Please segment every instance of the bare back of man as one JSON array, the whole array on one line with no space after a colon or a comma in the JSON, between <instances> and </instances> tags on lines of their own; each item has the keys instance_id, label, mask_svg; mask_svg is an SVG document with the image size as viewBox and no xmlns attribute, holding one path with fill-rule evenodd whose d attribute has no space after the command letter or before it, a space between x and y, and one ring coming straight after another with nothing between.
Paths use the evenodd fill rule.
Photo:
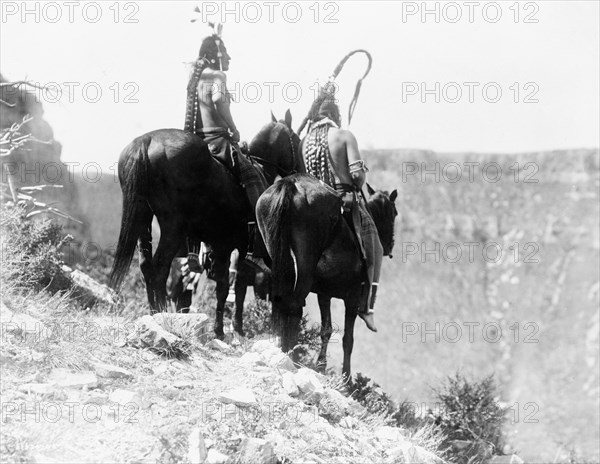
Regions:
<instances>
[{"instance_id":1,"label":"bare back of man","mask_svg":"<svg viewBox=\"0 0 600 464\"><path fill-rule=\"evenodd\" d=\"M366 170L359 151L357 142L352 132L338 128L326 118L323 122L327 129L327 146L321 155L329 158L324 164L329 164L333 175L321 180L325 181L335 188L342 197L344 208L348 214L348 218L358 236L367 264L367 271L368 279L371 284L371 291L365 294L371 296L368 306L361 308L362 310L359 314L365 321L370 330L377 331L373 319L373 312L374 298L379 279L383 250L376 233L372 233L375 228L371 227L372 221L362 198L357 192L360 192L366 180ZM303 156L308 155L310 151L314 149L314 140L310 141L311 137L307 136L303 141L301 148ZM319 178L321 171L311 173ZM324 163L316 163L322 166Z\"/></svg>"}]
</instances>

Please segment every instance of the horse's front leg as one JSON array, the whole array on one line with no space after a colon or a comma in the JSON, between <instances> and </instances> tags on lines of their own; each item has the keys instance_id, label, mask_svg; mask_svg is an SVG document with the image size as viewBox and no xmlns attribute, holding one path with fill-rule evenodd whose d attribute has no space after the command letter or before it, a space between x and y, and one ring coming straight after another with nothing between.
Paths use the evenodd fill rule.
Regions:
<instances>
[{"instance_id":1,"label":"horse's front leg","mask_svg":"<svg viewBox=\"0 0 600 464\"><path fill-rule=\"evenodd\" d=\"M331 311L331 298L320 294L318 296L318 300L321 316L321 347L317 362L317 369L321 372L325 372L327 364L327 347L332 334Z\"/></svg>"},{"instance_id":2,"label":"horse's front leg","mask_svg":"<svg viewBox=\"0 0 600 464\"><path fill-rule=\"evenodd\" d=\"M214 250L214 259L213 270L216 283L216 287L217 305L216 310L214 330L216 338L222 341L225 337L224 330L224 324L223 320L224 316L224 310L229 290L229 257L232 251L220 251Z\"/></svg>"},{"instance_id":3,"label":"horse's front leg","mask_svg":"<svg viewBox=\"0 0 600 464\"><path fill-rule=\"evenodd\" d=\"M353 334L355 321L357 316L357 310L359 302L359 296L352 298L352 297L345 300L345 319L343 341L343 359L342 374L345 381L350 383L351 379L351 355L353 350L354 338Z\"/></svg>"}]
</instances>

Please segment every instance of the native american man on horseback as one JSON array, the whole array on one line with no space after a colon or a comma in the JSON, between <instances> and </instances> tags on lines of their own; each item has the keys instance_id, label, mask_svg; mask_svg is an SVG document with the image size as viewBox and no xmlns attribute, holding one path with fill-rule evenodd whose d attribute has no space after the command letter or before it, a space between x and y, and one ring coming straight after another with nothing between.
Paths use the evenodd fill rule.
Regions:
<instances>
[{"instance_id":1,"label":"native american man on horseback","mask_svg":"<svg viewBox=\"0 0 600 464\"><path fill-rule=\"evenodd\" d=\"M307 134L301 144L301 152L304 157L307 173L317 178L336 190L343 200L344 217L356 234L366 266L366 277L368 281L364 282L363 295L358 315L363 319L370 330L377 332L374 320L374 308L383 255L383 250L375 224L367 208L362 189L366 181L367 168L359 152L355 136L348 130L341 129L341 117L335 96L335 86L332 78L321 90L317 98L313 103L305 122L309 123ZM360 80L353 101L350 107L349 116L350 120L360 87ZM341 69L342 62L334 74Z\"/></svg>"},{"instance_id":2,"label":"native american man on horseback","mask_svg":"<svg viewBox=\"0 0 600 464\"><path fill-rule=\"evenodd\" d=\"M251 206L252 216L248 218L248 252L245 258L248 263L268 274L270 271L264 260L268 255L261 234L257 231L254 213L257 200L268 186L262 174L255 166L241 151L238 145L240 134L233 120L230 109L231 96L227 89L225 71L229 70L230 57L221 37L222 25L218 25L216 31L213 24L209 23L214 32L203 40L187 89L186 117L184 130L192 132L204 139L208 144L212 154L229 168L244 188ZM198 269L196 255L190 252L190 270Z\"/></svg>"}]
</instances>

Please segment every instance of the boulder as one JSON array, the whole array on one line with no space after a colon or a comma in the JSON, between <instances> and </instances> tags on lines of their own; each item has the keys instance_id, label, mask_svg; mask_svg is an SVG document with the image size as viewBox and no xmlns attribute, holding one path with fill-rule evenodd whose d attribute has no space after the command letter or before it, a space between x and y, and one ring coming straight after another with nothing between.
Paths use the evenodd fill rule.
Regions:
<instances>
[{"instance_id":1,"label":"boulder","mask_svg":"<svg viewBox=\"0 0 600 464\"><path fill-rule=\"evenodd\" d=\"M317 403L324 396L324 389L321 383L317 378L315 374L311 369L302 368L294 375L294 379L305 401L313 403Z\"/></svg>"},{"instance_id":2,"label":"boulder","mask_svg":"<svg viewBox=\"0 0 600 464\"><path fill-rule=\"evenodd\" d=\"M67 388L95 388L98 384L98 380L96 376L93 372L89 371L71 372L70 370L63 368L54 368L50 374L48 382L58 387Z\"/></svg>"},{"instance_id":3,"label":"boulder","mask_svg":"<svg viewBox=\"0 0 600 464\"><path fill-rule=\"evenodd\" d=\"M51 393L53 391L54 385L47 383L27 383L19 386L18 389L19 391L27 393L33 393L43 395Z\"/></svg>"},{"instance_id":4,"label":"boulder","mask_svg":"<svg viewBox=\"0 0 600 464\"><path fill-rule=\"evenodd\" d=\"M227 353L231 351L231 347L226 343L218 339L212 339L207 345L208 348L225 353Z\"/></svg>"},{"instance_id":5,"label":"boulder","mask_svg":"<svg viewBox=\"0 0 600 464\"><path fill-rule=\"evenodd\" d=\"M107 286L100 283L79 270L70 268L69 266L63 265L60 269L71 282L72 294L79 302L84 307L89 307L98 303L102 303L110 305L114 305L117 300L117 296L115 292Z\"/></svg>"},{"instance_id":6,"label":"boulder","mask_svg":"<svg viewBox=\"0 0 600 464\"><path fill-rule=\"evenodd\" d=\"M239 461L245 463L270 464L277 464L277 458L274 452L272 444L266 440L255 438L247 438L243 439L239 449Z\"/></svg>"}]
</instances>

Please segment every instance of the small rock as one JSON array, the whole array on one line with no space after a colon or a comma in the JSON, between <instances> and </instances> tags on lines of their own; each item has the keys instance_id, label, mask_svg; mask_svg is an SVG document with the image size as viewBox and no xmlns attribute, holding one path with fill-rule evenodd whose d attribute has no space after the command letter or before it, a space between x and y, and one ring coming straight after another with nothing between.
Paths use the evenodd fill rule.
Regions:
<instances>
[{"instance_id":1,"label":"small rock","mask_svg":"<svg viewBox=\"0 0 600 464\"><path fill-rule=\"evenodd\" d=\"M359 422L358 420L351 416L347 416L342 418L340 422L340 426L344 428L351 429L355 428Z\"/></svg>"},{"instance_id":2,"label":"small rock","mask_svg":"<svg viewBox=\"0 0 600 464\"><path fill-rule=\"evenodd\" d=\"M416 446L407 441L402 441L400 445L396 447L385 450L387 456L394 458L394 462L397 458L401 458L408 464L444 464L444 460L430 452L419 446Z\"/></svg>"},{"instance_id":3,"label":"small rock","mask_svg":"<svg viewBox=\"0 0 600 464\"><path fill-rule=\"evenodd\" d=\"M173 382L173 387L180 389L193 388L194 386L193 382L192 381L184 380L181 380Z\"/></svg>"},{"instance_id":4,"label":"small rock","mask_svg":"<svg viewBox=\"0 0 600 464\"><path fill-rule=\"evenodd\" d=\"M208 342L207 347L211 349L226 353L230 351L231 347L226 343L218 339L214 339L209 343Z\"/></svg>"},{"instance_id":5,"label":"small rock","mask_svg":"<svg viewBox=\"0 0 600 464\"><path fill-rule=\"evenodd\" d=\"M365 414L366 410L367 409L358 402L358 401L352 399L348 399L348 407L349 413L356 417L360 417Z\"/></svg>"},{"instance_id":6,"label":"small rock","mask_svg":"<svg viewBox=\"0 0 600 464\"><path fill-rule=\"evenodd\" d=\"M257 405L258 403L253 393L250 389L242 387L242 388L235 389L228 392L221 393L219 397L219 401L226 404L234 404L241 407L248 407Z\"/></svg>"},{"instance_id":7,"label":"small rock","mask_svg":"<svg viewBox=\"0 0 600 464\"><path fill-rule=\"evenodd\" d=\"M285 370L291 372L296 372L297 370L294 364L288 356L280 351L279 351L269 358L268 365L274 368Z\"/></svg>"},{"instance_id":8,"label":"small rock","mask_svg":"<svg viewBox=\"0 0 600 464\"><path fill-rule=\"evenodd\" d=\"M142 400L141 396L138 392L121 389L115 389L109 396L110 401L117 403L124 406L130 403L137 404L140 408Z\"/></svg>"},{"instance_id":9,"label":"small rock","mask_svg":"<svg viewBox=\"0 0 600 464\"><path fill-rule=\"evenodd\" d=\"M290 396L294 397L299 396L300 392L294 378L294 375L290 372L285 372L282 376L282 382L284 391Z\"/></svg>"},{"instance_id":10,"label":"small rock","mask_svg":"<svg viewBox=\"0 0 600 464\"><path fill-rule=\"evenodd\" d=\"M342 394L335 390L328 387L319 402L319 410L321 415L332 423L338 423L346 414L348 406L348 401Z\"/></svg>"},{"instance_id":11,"label":"small rock","mask_svg":"<svg viewBox=\"0 0 600 464\"><path fill-rule=\"evenodd\" d=\"M518 455L514 454L511 455L493 456L491 460L488 462L491 464L523 464L524 462Z\"/></svg>"},{"instance_id":12,"label":"small rock","mask_svg":"<svg viewBox=\"0 0 600 464\"><path fill-rule=\"evenodd\" d=\"M95 374L90 371L83 371L75 373L63 368L55 368L51 373L48 379L48 382L59 387L66 388L95 388L98 384L98 380Z\"/></svg>"},{"instance_id":13,"label":"small rock","mask_svg":"<svg viewBox=\"0 0 600 464\"><path fill-rule=\"evenodd\" d=\"M87 393L87 394L83 399L83 403L86 404L90 403L97 404L101 405L106 403L108 399L108 395L102 391L98 390L94 390Z\"/></svg>"},{"instance_id":14,"label":"small rock","mask_svg":"<svg viewBox=\"0 0 600 464\"><path fill-rule=\"evenodd\" d=\"M150 315L145 315L136 321L136 330L132 331L127 337L127 343L132 346L139 348L147 348L163 355L167 355L173 357L184 355L187 351L189 344L185 342L181 338L166 330Z\"/></svg>"},{"instance_id":15,"label":"small rock","mask_svg":"<svg viewBox=\"0 0 600 464\"><path fill-rule=\"evenodd\" d=\"M269 350L274 348L278 350L278 349L271 341L267 339L263 339L258 341L253 344L250 350L252 352L262 353L266 350Z\"/></svg>"},{"instance_id":16,"label":"small rock","mask_svg":"<svg viewBox=\"0 0 600 464\"><path fill-rule=\"evenodd\" d=\"M240 462L256 463L261 464L275 464L277 460L271 443L265 440L256 438L244 438L239 449L239 458Z\"/></svg>"},{"instance_id":17,"label":"small rock","mask_svg":"<svg viewBox=\"0 0 600 464\"><path fill-rule=\"evenodd\" d=\"M382 442L387 441L396 442L400 441L404 441L404 438L402 434L400 429L396 427L385 426L381 426L376 430L374 434L378 440Z\"/></svg>"},{"instance_id":18,"label":"small rock","mask_svg":"<svg viewBox=\"0 0 600 464\"><path fill-rule=\"evenodd\" d=\"M207 448L204 439L202 432L199 428L194 428L191 432L188 439L188 452L187 456L191 464L201 464L205 462L207 458L208 454Z\"/></svg>"},{"instance_id":19,"label":"small rock","mask_svg":"<svg viewBox=\"0 0 600 464\"><path fill-rule=\"evenodd\" d=\"M92 365L97 375L101 377L117 379L118 378L124 378L129 379L133 378L133 374L129 371L120 367L100 362L96 362L91 364Z\"/></svg>"},{"instance_id":20,"label":"small rock","mask_svg":"<svg viewBox=\"0 0 600 464\"><path fill-rule=\"evenodd\" d=\"M324 394L324 390L322 385L315 375L314 371L306 368L302 368L294 375L294 379L305 400L314 403L318 402Z\"/></svg>"},{"instance_id":21,"label":"small rock","mask_svg":"<svg viewBox=\"0 0 600 464\"><path fill-rule=\"evenodd\" d=\"M53 385L48 383L28 383L19 385L18 390L22 392L29 393L42 394L40 395L49 394L53 389Z\"/></svg>"},{"instance_id":22,"label":"small rock","mask_svg":"<svg viewBox=\"0 0 600 464\"><path fill-rule=\"evenodd\" d=\"M208 464L224 464L229 458L228 456L220 452L213 448L212 448L208 450L208 452L207 457L205 462Z\"/></svg>"},{"instance_id":23,"label":"small rock","mask_svg":"<svg viewBox=\"0 0 600 464\"><path fill-rule=\"evenodd\" d=\"M250 365L259 364L264 364L264 363L260 354L255 352L247 352L239 358L239 362Z\"/></svg>"}]
</instances>

